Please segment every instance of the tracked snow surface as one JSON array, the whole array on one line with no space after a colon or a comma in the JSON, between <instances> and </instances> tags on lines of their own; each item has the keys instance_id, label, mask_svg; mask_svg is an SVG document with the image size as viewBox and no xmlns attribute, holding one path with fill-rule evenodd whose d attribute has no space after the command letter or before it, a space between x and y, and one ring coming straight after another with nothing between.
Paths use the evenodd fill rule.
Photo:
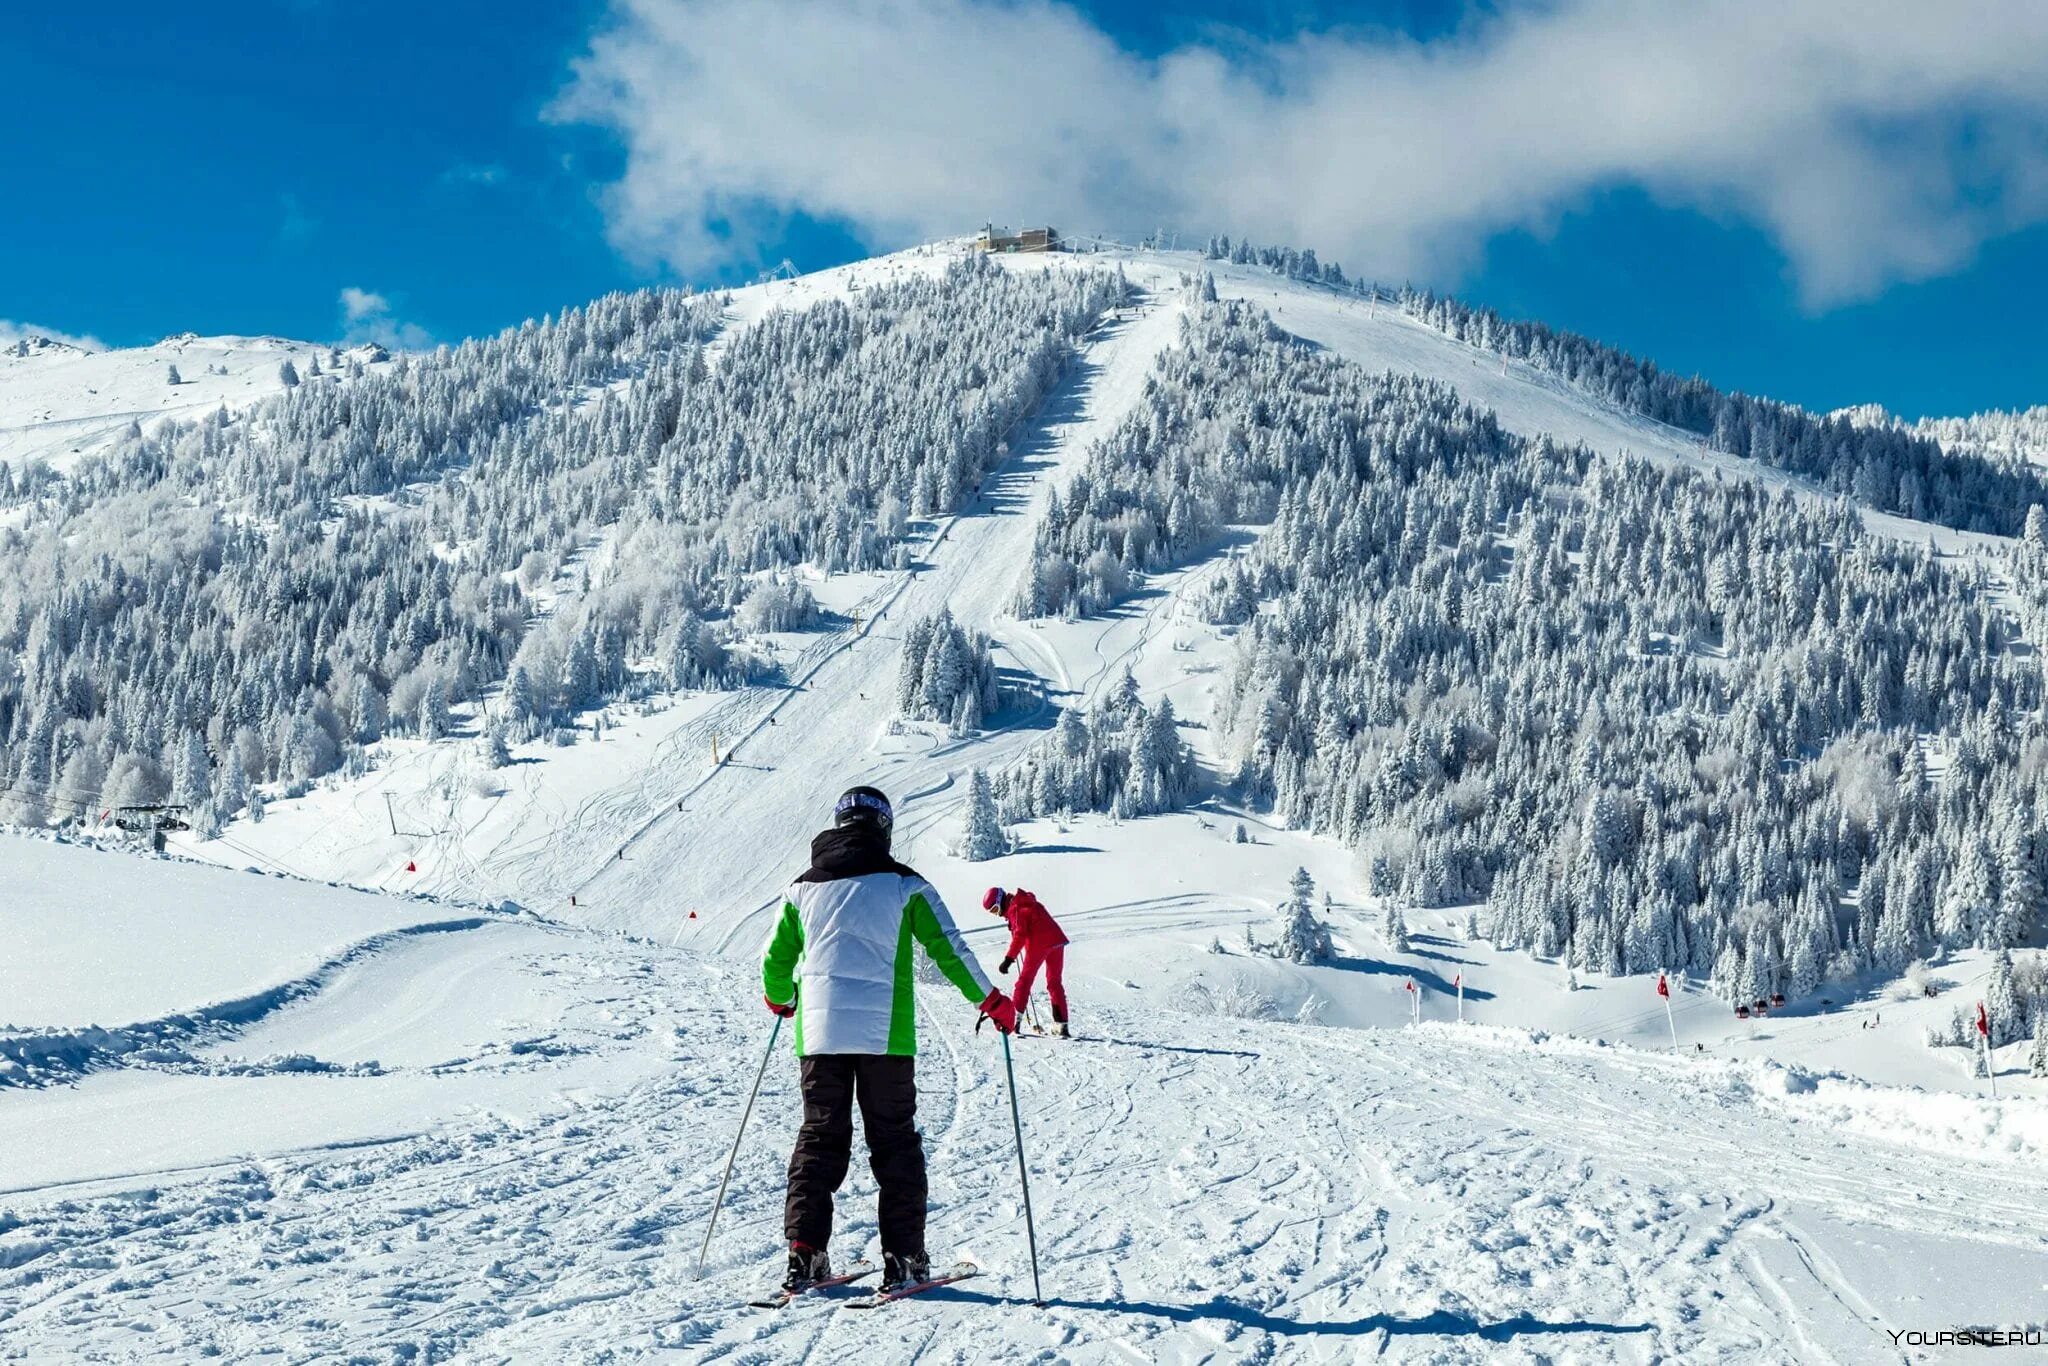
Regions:
<instances>
[{"instance_id":1,"label":"tracked snow surface","mask_svg":"<svg viewBox=\"0 0 2048 1366\"><path fill-rule=\"evenodd\" d=\"M781 682L618 711L602 740L521 746L488 792L469 782L467 741L384 741L368 773L325 781L210 840L174 834L170 860L7 836L0 846L0 1360L1351 1361L1866 1361L1940 1358L1893 1335L1972 1325L2039 1327L2048 1268L2048 1095L2009 1046L1997 1102L1917 1038L1953 1001L1866 999L1744 1027L1697 992L1675 1001L1676 1054L1649 980L1605 977L1568 991L1559 968L1466 939L1450 912L1416 912L1405 951L1385 942L1352 852L1210 800L1173 816L1029 821L1013 854L973 865L951 855L970 769L1000 767L1047 733L1055 709L1133 680L1192 719L1207 715L1229 647L1187 607L1195 565L1100 618L1020 624L1007 612L1039 515L1094 441L1139 401L1154 360L1177 340L1192 257L1133 253L1006 261L1022 271L1120 263L1139 298L1096 328L1007 458L957 514L925 526L909 568L816 580L830 625L781 640ZM783 1169L797 1117L794 1060L775 1049L702 1280L692 1276L700 1238L768 1033L755 958L769 907L840 788L861 779L897 796L901 848L940 888L988 967L1004 945L978 898L991 881L1039 889L1075 940L1069 970L1078 1038L1013 1043L1046 1304L1035 1307L1000 1044L948 990L921 987L920 1119L931 1170L933 1256L973 1258L988 1274L870 1314L804 1301L778 1312L744 1305L778 1274ZM1710 461L1695 442L1355 298L1221 265L1216 287L1269 308L1277 324L1351 359L1444 378L1509 426L1676 462ZM1013 700L968 739L891 720L902 630L942 607L992 639ZM1330 892L1336 957L1306 968L1245 951L1299 866ZM937 260L928 250L734 293L731 330ZM872 1183L856 1146L833 1255L878 1257ZM1965 955L1946 970L1972 985L1986 966Z\"/></svg>"}]
</instances>

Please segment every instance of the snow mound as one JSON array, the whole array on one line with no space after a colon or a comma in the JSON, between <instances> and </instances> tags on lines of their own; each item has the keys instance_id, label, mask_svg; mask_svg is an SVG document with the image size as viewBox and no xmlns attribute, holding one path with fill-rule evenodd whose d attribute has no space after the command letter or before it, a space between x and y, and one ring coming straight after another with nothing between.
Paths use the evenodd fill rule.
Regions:
<instances>
[{"instance_id":1,"label":"snow mound","mask_svg":"<svg viewBox=\"0 0 2048 1366\"><path fill-rule=\"evenodd\" d=\"M192 1063L187 1046L228 1035L314 993L348 965L412 936L458 932L479 928L489 922L480 916L407 926L361 942L308 975L245 996L158 1019L117 1026L30 1031L0 1035L0 1088L48 1086L124 1060L172 1065ZM228 1067L229 1072L307 1072L337 1070L306 1055L284 1055L259 1063Z\"/></svg>"}]
</instances>

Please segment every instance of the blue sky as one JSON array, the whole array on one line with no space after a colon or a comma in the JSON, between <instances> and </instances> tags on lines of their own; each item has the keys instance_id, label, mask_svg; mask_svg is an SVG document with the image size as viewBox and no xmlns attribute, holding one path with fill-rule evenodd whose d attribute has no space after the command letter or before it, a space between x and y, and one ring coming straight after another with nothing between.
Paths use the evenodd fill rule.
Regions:
<instances>
[{"instance_id":1,"label":"blue sky","mask_svg":"<svg viewBox=\"0 0 2048 1366\"><path fill-rule=\"evenodd\" d=\"M1065 203L1072 215L1139 214L1169 203L1180 227L1299 242L1348 265L1394 241L1368 268L1604 338L1679 370L1820 407L1873 399L1909 415L2048 403L2048 231L2033 211L1977 212L2021 173L1978 154L2042 132L2034 112L1957 122L1940 109L1882 110L1903 146L1933 140L1971 175L1948 205L1901 204L1851 146L1815 152L1829 195L1787 191L1783 167L1723 173L1758 144L1613 149L1603 127L1559 134L1579 148L1544 177L1488 195L1440 182L1413 196L1436 207L1408 214L1402 162L1369 164L1370 197L1310 191L1311 209L1263 224L1235 193L1231 163L1172 167L1175 191L1148 199L1066 182L1073 162L1104 154L1084 130L1048 164L968 144L922 144L899 166L832 139L865 118L919 120L960 95L944 85L902 93L855 55L874 25L819 34L808 70L798 23L762 4L647 0L625 21L594 0L534 3L233 2L178 7L121 3L17 8L0 40L0 80L12 112L0 152L0 317L128 345L184 329L336 338L347 328L456 340L616 289L658 281L733 282L784 256L813 269L943 231ZM1141 125L1158 104L1156 60L1196 50L1231 68L1230 81L1200 87L1212 105L1242 100L1246 125L1280 140L1291 116L1261 102L1277 88L1309 108L1340 107L1346 82L1290 63L1296 34L1333 34L1334 60L1370 62L1376 84L1402 84L1417 68L1386 65L1480 35L1490 86L1514 49L1488 11L1416 0L1376 5L1098 5L1010 14L981 0L920 0L932 18L920 48L1009 104L1079 105L1095 92L1033 86L987 49L1019 46L1133 92L1089 121ZM1528 143L1498 147L1499 115L1465 133L1428 118L1442 160L1475 145L1473 181L1518 182ZM834 63L862 67L857 116L823 103ZM1539 34L1603 59L1585 27ZM1961 67L1951 76L1977 90L2011 73ZM612 34L610 51L572 72L598 32ZM1797 111L1765 140L1804 136ZM1470 101L1418 90L1426 110ZM378 296L345 317L344 289ZM1845 261L1829 243L1868 232ZM933 162L999 164L937 175ZM765 170L719 164L723 148ZM557 103L576 84L601 94Z\"/></svg>"}]
</instances>

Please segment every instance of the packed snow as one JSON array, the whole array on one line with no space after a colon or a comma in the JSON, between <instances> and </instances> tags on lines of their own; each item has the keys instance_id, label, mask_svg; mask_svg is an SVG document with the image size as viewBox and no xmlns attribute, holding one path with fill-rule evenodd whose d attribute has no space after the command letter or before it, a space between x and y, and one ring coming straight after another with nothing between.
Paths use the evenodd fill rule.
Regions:
<instances>
[{"instance_id":1,"label":"packed snow","mask_svg":"<svg viewBox=\"0 0 2048 1366\"><path fill-rule=\"evenodd\" d=\"M5 844L6 891L0 905L0 1030L96 1025L113 1026L190 1011L251 995L304 975L367 939L461 913L430 901L374 896L356 890L208 867L184 861L109 855L86 845L10 837Z\"/></svg>"},{"instance_id":2,"label":"packed snow","mask_svg":"<svg viewBox=\"0 0 2048 1366\"><path fill-rule=\"evenodd\" d=\"M1885 1329L2023 1321L2048 1263L2028 1213L2044 1197L2038 1100L1944 1100L1751 1062L1666 1055L1481 1024L1359 1029L1238 1017L1162 965L1228 918L1100 892L1106 904L1056 899L1075 943L1076 1040L1022 1038L1012 1045L1031 1167L1046 1308L1033 1308L999 1048L954 997L928 995L920 1073L936 1250L980 1261L985 1277L867 1317L819 1303L766 1313L741 1303L774 1277L794 1067L777 1049L702 1281L692 1275L704 1220L768 1027L746 961L516 920L388 943L305 997L170 1062L142 1062L56 1091L0 1091L0 1261L10 1293L0 1335L18 1353L237 1358L268 1350L401 1361L453 1356L707 1360L851 1356L878 1361L1046 1353L1072 1361L1353 1358L1802 1361L1894 1358ZM871 1184L859 1162L842 1199L838 1256L875 1255ZM947 866L940 889L965 903L980 871ZM969 943L992 959L1000 931L983 918ZM1353 975L1387 996L1392 984L1361 967Z\"/></svg>"}]
</instances>

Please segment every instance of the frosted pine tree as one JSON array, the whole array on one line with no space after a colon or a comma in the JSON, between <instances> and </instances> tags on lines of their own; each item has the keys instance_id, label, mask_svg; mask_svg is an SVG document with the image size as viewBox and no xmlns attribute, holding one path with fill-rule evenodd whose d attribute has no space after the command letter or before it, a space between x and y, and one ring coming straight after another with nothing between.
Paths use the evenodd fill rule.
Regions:
<instances>
[{"instance_id":1,"label":"frosted pine tree","mask_svg":"<svg viewBox=\"0 0 2048 1366\"><path fill-rule=\"evenodd\" d=\"M2023 942L2033 931L2039 919L2043 891L2034 865L2031 833L2017 816L2009 820L2000 852L2000 893L1998 909L1991 931L1992 942L2002 946Z\"/></svg>"},{"instance_id":2,"label":"frosted pine tree","mask_svg":"<svg viewBox=\"0 0 2048 1366\"><path fill-rule=\"evenodd\" d=\"M187 731L178 746L173 773L171 798L174 803L195 808L208 800L212 786L210 763L203 738L198 731Z\"/></svg>"},{"instance_id":3,"label":"frosted pine tree","mask_svg":"<svg viewBox=\"0 0 2048 1366\"><path fill-rule=\"evenodd\" d=\"M500 769L510 763L511 757L503 725L494 722L487 726L478 743L478 758L486 769Z\"/></svg>"},{"instance_id":4,"label":"frosted pine tree","mask_svg":"<svg viewBox=\"0 0 2048 1366\"><path fill-rule=\"evenodd\" d=\"M1406 953L1412 950L1403 914L1397 905L1389 904L1384 911L1382 923L1382 935L1390 952Z\"/></svg>"},{"instance_id":5,"label":"frosted pine tree","mask_svg":"<svg viewBox=\"0 0 2048 1366\"><path fill-rule=\"evenodd\" d=\"M1300 964L1325 963L1335 953L1329 927L1314 914L1314 882L1304 868L1298 868L1290 881L1289 893L1279 908L1279 933L1272 950L1276 955Z\"/></svg>"},{"instance_id":6,"label":"frosted pine tree","mask_svg":"<svg viewBox=\"0 0 2048 1366\"><path fill-rule=\"evenodd\" d=\"M231 819L242 812L248 804L249 790L246 776L239 762L230 759L219 766L216 772L212 804L219 817L224 820Z\"/></svg>"},{"instance_id":7,"label":"frosted pine tree","mask_svg":"<svg viewBox=\"0 0 2048 1366\"><path fill-rule=\"evenodd\" d=\"M956 853L967 861L983 861L1001 856L1009 851L1009 841L1002 828L989 781L983 770L976 768L970 771L966 827Z\"/></svg>"},{"instance_id":8,"label":"frosted pine tree","mask_svg":"<svg viewBox=\"0 0 2048 1366\"><path fill-rule=\"evenodd\" d=\"M2024 1036L2025 1018L2014 982L2013 961L2009 950L2002 948L1997 951L1985 997L1985 1007L1989 1022L1991 1045L1997 1048Z\"/></svg>"},{"instance_id":9,"label":"frosted pine tree","mask_svg":"<svg viewBox=\"0 0 2048 1366\"><path fill-rule=\"evenodd\" d=\"M2048 1012L2044 1012L2037 1019L2034 1031L2032 1051L2030 1057L2030 1075L2035 1078L2048 1078Z\"/></svg>"}]
</instances>

